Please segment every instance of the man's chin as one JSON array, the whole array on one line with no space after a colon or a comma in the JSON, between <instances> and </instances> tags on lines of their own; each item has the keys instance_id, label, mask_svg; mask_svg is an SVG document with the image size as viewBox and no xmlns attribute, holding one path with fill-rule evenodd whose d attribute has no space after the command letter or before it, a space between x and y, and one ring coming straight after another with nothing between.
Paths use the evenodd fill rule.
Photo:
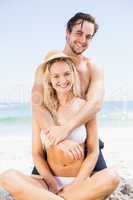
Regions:
<instances>
[{"instance_id":1,"label":"man's chin","mask_svg":"<svg viewBox=\"0 0 133 200\"><path fill-rule=\"evenodd\" d=\"M80 55L87 49L84 49L80 51L72 49L72 50L76 55Z\"/></svg>"},{"instance_id":2,"label":"man's chin","mask_svg":"<svg viewBox=\"0 0 133 200\"><path fill-rule=\"evenodd\" d=\"M81 50L83 51L75 51L76 56L77 55L81 55L85 50Z\"/></svg>"}]
</instances>

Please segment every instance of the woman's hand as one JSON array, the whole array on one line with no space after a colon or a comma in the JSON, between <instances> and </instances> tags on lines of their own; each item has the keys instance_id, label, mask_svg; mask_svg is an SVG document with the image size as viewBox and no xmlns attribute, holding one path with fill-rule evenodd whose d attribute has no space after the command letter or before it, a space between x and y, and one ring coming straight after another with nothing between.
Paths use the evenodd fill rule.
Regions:
<instances>
[{"instance_id":1,"label":"woman's hand","mask_svg":"<svg viewBox=\"0 0 133 200\"><path fill-rule=\"evenodd\" d=\"M48 190L52 192L53 193L57 194L61 189L62 188L58 185L57 181L53 179L53 180L48 179L50 180L45 180L47 184L48 188Z\"/></svg>"},{"instance_id":2,"label":"woman's hand","mask_svg":"<svg viewBox=\"0 0 133 200\"><path fill-rule=\"evenodd\" d=\"M74 141L67 139L61 142L57 145L59 149L60 148L63 152L64 150L64 153L68 154L73 160L78 160L83 158L84 157L84 153L83 150L79 144Z\"/></svg>"}]
</instances>

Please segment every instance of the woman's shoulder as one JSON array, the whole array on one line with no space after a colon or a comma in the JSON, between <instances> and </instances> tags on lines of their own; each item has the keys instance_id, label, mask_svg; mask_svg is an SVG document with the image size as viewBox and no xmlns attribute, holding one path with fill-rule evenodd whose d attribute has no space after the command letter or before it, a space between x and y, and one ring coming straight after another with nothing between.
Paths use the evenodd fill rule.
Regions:
<instances>
[{"instance_id":1,"label":"woman's shoulder","mask_svg":"<svg viewBox=\"0 0 133 200\"><path fill-rule=\"evenodd\" d=\"M62 109L59 109L57 113L57 117L58 121L60 124L63 124L67 121L71 119L69 118L73 118L82 107L85 103L85 100L82 99L78 97L74 97L69 103L70 104L65 105L67 106Z\"/></svg>"}]
</instances>

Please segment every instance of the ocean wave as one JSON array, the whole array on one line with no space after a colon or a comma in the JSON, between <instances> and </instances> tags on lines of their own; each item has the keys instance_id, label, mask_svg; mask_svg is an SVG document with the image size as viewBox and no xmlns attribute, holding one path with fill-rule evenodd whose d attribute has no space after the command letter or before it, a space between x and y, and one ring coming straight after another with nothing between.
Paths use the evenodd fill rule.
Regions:
<instances>
[{"instance_id":1,"label":"ocean wave","mask_svg":"<svg viewBox=\"0 0 133 200\"><path fill-rule=\"evenodd\" d=\"M27 123L31 122L31 116L13 116L9 117L10 116L6 117L1 117L0 119L0 123L17 123L15 122L20 123Z\"/></svg>"}]
</instances>

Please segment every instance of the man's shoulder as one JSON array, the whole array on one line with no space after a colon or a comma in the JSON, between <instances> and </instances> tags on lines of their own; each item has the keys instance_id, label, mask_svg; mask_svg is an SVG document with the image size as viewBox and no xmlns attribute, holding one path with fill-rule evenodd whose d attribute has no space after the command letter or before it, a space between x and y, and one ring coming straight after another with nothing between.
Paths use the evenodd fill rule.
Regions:
<instances>
[{"instance_id":1,"label":"man's shoulder","mask_svg":"<svg viewBox=\"0 0 133 200\"><path fill-rule=\"evenodd\" d=\"M43 71L41 65L38 65L36 69L35 70L36 75L39 74L43 74Z\"/></svg>"},{"instance_id":2,"label":"man's shoulder","mask_svg":"<svg viewBox=\"0 0 133 200\"><path fill-rule=\"evenodd\" d=\"M89 67L93 67L95 64L93 60L92 59L92 58L86 56L82 56L82 62L87 63L85 64Z\"/></svg>"},{"instance_id":3,"label":"man's shoulder","mask_svg":"<svg viewBox=\"0 0 133 200\"><path fill-rule=\"evenodd\" d=\"M34 84L38 84L36 85L41 84L42 84L43 76L43 71L41 66L39 65L35 70L35 77Z\"/></svg>"},{"instance_id":4,"label":"man's shoulder","mask_svg":"<svg viewBox=\"0 0 133 200\"><path fill-rule=\"evenodd\" d=\"M89 69L93 72L93 71L96 72L96 71L99 72L103 72L103 66L99 64L98 64L94 61L95 60L90 57L84 56L84 58L83 58L86 62Z\"/></svg>"}]
</instances>

